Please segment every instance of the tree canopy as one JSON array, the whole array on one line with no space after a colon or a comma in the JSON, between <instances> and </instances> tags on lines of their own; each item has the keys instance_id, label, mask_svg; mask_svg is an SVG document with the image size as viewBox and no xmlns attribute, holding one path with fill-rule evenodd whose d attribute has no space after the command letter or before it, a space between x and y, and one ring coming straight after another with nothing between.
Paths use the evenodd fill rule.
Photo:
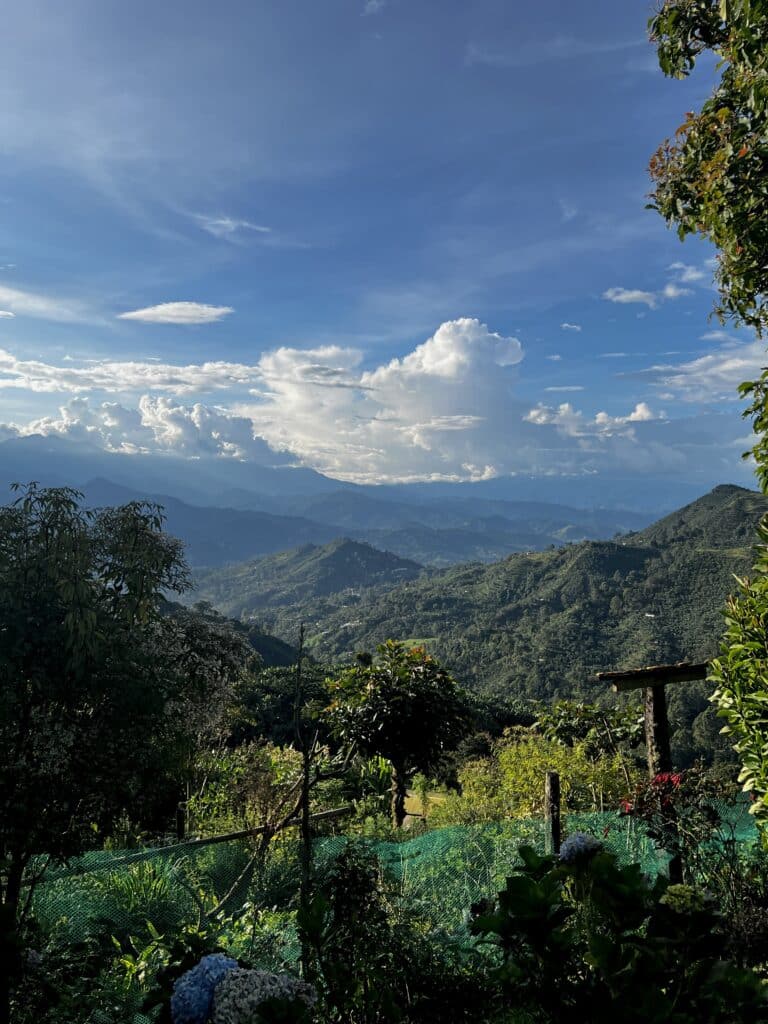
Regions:
<instances>
[{"instance_id":1,"label":"tree canopy","mask_svg":"<svg viewBox=\"0 0 768 1024\"><path fill-rule=\"evenodd\" d=\"M180 543L163 532L163 515L155 505L135 501L120 508L91 511L80 508L80 494L70 489L42 489L30 484L13 504L0 508L0 913L0 955L11 955L23 880L41 859L63 860L99 839L122 810L133 815L157 794L160 786L188 763L190 744L215 726L223 692L246 666L249 649L245 640L184 617L163 616L163 592L184 590L188 580ZM0 998L1 1021L8 999Z\"/></svg>"},{"instance_id":2,"label":"tree canopy","mask_svg":"<svg viewBox=\"0 0 768 1024\"><path fill-rule=\"evenodd\" d=\"M329 681L330 702L323 715L338 740L356 747L367 756L380 755L392 763L392 811L394 824L400 828L405 816L405 798L408 779L416 772L433 772L444 753L461 739L468 727L468 704L464 694L446 670L420 647L408 648L400 643L389 641L378 646L376 659L364 655L356 664Z\"/></svg>"},{"instance_id":3,"label":"tree canopy","mask_svg":"<svg viewBox=\"0 0 768 1024\"><path fill-rule=\"evenodd\" d=\"M690 74L701 54L710 51L718 58L719 81L699 112L690 112L672 140L664 142L649 166L656 185L652 205L676 228L681 239L696 233L718 246L718 315L751 326L761 335L768 324L768 5L762 0L667 0L650 22L651 39L656 42L662 71L677 78ZM717 686L714 697L743 765L740 780L755 797L752 810L764 825L768 825L768 737L764 710L768 697L768 670L765 663L768 636L768 529L763 518L755 580L738 579L739 593L729 600L726 613L727 630L719 658L713 662L712 677ZM741 384L739 391L751 400L745 414L751 416L756 438L752 451L763 490L768 492L768 369L758 379Z\"/></svg>"}]
</instances>

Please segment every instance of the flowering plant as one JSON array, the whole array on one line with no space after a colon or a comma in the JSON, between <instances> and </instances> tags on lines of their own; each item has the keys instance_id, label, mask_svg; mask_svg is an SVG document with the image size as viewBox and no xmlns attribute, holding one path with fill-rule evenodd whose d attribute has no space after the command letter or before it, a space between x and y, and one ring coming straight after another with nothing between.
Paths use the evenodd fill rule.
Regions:
<instances>
[{"instance_id":1,"label":"flowering plant","mask_svg":"<svg viewBox=\"0 0 768 1024\"><path fill-rule=\"evenodd\" d=\"M197 965L177 979L174 985L171 1000L171 1017L174 1024L206 1024L210 1016L216 987L226 975L239 967L237 961L220 953L204 956Z\"/></svg>"},{"instance_id":2,"label":"flowering plant","mask_svg":"<svg viewBox=\"0 0 768 1024\"><path fill-rule=\"evenodd\" d=\"M227 974L215 988L212 1017L213 1024L248 1024L307 1021L317 998L315 990L312 986L287 974L276 974L265 971L239 968Z\"/></svg>"},{"instance_id":3,"label":"flowering plant","mask_svg":"<svg viewBox=\"0 0 768 1024\"><path fill-rule=\"evenodd\" d=\"M696 765L684 771L660 773L636 787L635 791L620 802L619 814L633 817L644 825L648 835L657 845L675 857L680 857L685 871L691 876L705 850L705 844L722 824L721 808L733 799L732 787L716 778L701 765Z\"/></svg>"},{"instance_id":4,"label":"flowering plant","mask_svg":"<svg viewBox=\"0 0 768 1024\"><path fill-rule=\"evenodd\" d=\"M587 860L603 849L603 844L593 836L582 832L574 832L563 841L559 855L559 861L568 864L575 864Z\"/></svg>"}]
</instances>

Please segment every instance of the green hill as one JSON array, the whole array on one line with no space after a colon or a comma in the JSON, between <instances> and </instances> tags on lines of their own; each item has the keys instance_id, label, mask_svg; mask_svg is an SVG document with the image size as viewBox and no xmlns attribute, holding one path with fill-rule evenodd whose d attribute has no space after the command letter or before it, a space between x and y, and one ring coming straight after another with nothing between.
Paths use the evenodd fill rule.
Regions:
<instances>
[{"instance_id":1,"label":"green hill","mask_svg":"<svg viewBox=\"0 0 768 1024\"><path fill-rule=\"evenodd\" d=\"M640 665L659 660L712 656L722 630L721 607L732 586L733 574L749 571L754 527L759 515L768 510L768 499L739 487L721 487L644 531L614 541L585 542L543 552L516 554L492 565L470 564L417 576L397 586L312 595L293 604L288 603L286 582L279 601L261 600L262 622L278 635L293 636L299 621L306 621L314 655L330 661L391 637L425 639L465 683L485 692L542 696L585 689L597 670ZM216 604L210 585L205 594ZM277 573L280 563L267 560ZM285 563L293 564L296 552Z\"/></svg>"},{"instance_id":2,"label":"green hill","mask_svg":"<svg viewBox=\"0 0 768 1024\"><path fill-rule=\"evenodd\" d=\"M195 577L196 589L193 600L207 600L225 614L241 617L260 617L263 613L270 617L281 606L300 606L311 600L372 587L382 588L414 579L423 571L421 565L365 544L347 539L340 539L323 546L309 545L220 569L199 572Z\"/></svg>"}]
</instances>

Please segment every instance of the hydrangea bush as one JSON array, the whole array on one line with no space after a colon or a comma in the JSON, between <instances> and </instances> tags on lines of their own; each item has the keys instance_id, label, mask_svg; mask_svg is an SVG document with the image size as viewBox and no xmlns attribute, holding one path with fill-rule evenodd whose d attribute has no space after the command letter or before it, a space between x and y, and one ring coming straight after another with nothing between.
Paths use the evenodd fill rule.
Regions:
<instances>
[{"instance_id":1,"label":"hydrangea bush","mask_svg":"<svg viewBox=\"0 0 768 1024\"><path fill-rule=\"evenodd\" d=\"M217 986L214 993L212 1019L213 1024L252 1024L256 1022L287 1021L304 1021L309 1019L310 1012L317 1000L315 989L310 985L289 975L272 973L260 970L239 968L226 974Z\"/></svg>"},{"instance_id":2,"label":"hydrangea bush","mask_svg":"<svg viewBox=\"0 0 768 1024\"><path fill-rule=\"evenodd\" d=\"M603 844L592 835L577 831L568 836L562 844L559 855L559 860L566 864L573 864L587 860L603 849Z\"/></svg>"},{"instance_id":3,"label":"hydrangea bush","mask_svg":"<svg viewBox=\"0 0 768 1024\"><path fill-rule=\"evenodd\" d=\"M238 962L222 953L205 955L196 966L181 976L174 985L171 1001L171 1015L173 1024L206 1024L210 1017L216 988L225 976L238 968Z\"/></svg>"}]
</instances>

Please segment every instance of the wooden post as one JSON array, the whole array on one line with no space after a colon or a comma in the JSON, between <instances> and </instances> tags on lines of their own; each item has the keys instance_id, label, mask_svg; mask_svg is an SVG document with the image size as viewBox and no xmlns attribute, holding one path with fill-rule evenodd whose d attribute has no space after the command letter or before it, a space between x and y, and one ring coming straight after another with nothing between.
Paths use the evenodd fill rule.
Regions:
<instances>
[{"instance_id":1,"label":"wooden post","mask_svg":"<svg viewBox=\"0 0 768 1024\"><path fill-rule=\"evenodd\" d=\"M597 679L611 682L616 693L639 689L644 690L646 745L649 775L652 780L658 774L672 771L670 736L665 690L665 686L674 683L706 679L709 671L709 663L689 663L682 662L671 665L652 666L638 670L603 672L597 674ZM679 852L673 855L669 864L669 878L672 883L682 882L683 876L682 858ZM667 827L673 835L678 832L678 824L674 810L670 808L667 813Z\"/></svg>"},{"instance_id":2,"label":"wooden post","mask_svg":"<svg viewBox=\"0 0 768 1024\"><path fill-rule=\"evenodd\" d=\"M560 799L560 783L559 774L554 771L547 771L545 778L545 852L549 854L558 855L560 851L561 840Z\"/></svg>"},{"instance_id":3,"label":"wooden post","mask_svg":"<svg viewBox=\"0 0 768 1024\"><path fill-rule=\"evenodd\" d=\"M649 774L652 779L658 773L672 771L670 737L665 690L665 686L676 683L707 679L709 663L691 663L681 662L671 665L658 665L636 670L601 672L597 673L597 680L611 682L614 692L626 692L639 689L644 690L646 746Z\"/></svg>"},{"instance_id":4,"label":"wooden post","mask_svg":"<svg viewBox=\"0 0 768 1024\"><path fill-rule=\"evenodd\" d=\"M649 774L652 779L661 772L670 772L672 768L672 762L667 707L664 683L645 688L645 725L647 757Z\"/></svg>"}]
</instances>

